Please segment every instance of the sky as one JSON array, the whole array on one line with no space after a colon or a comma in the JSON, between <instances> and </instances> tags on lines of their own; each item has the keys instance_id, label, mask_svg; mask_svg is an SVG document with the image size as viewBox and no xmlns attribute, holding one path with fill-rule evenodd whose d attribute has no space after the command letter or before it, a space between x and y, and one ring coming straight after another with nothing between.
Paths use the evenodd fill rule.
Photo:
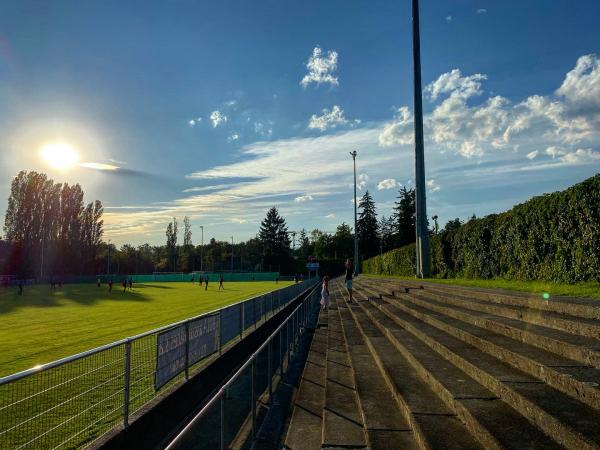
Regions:
<instances>
[{"instance_id":1,"label":"sky","mask_svg":"<svg viewBox=\"0 0 600 450\"><path fill-rule=\"evenodd\" d=\"M268 208L277 206L292 230L319 228L332 233L340 222L353 222L352 159L348 152L357 150L358 195L370 190L382 215L390 215L399 187L413 185L414 169L411 15L410 1L307 0L213 1L3 1L0 7L0 215L5 211L12 178L21 170L41 170L58 182L81 183L88 202L99 198L105 206L105 238L119 244L163 243L169 218L191 217L194 243L200 243L199 225L204 226L204 239L245 240L254 236ZM449 219L501 212L536 195L561 190L600 171L600 2L556 0L421 0L421 43L428 216L438 215L442 225Z\"/></svg>"}]
</instances>

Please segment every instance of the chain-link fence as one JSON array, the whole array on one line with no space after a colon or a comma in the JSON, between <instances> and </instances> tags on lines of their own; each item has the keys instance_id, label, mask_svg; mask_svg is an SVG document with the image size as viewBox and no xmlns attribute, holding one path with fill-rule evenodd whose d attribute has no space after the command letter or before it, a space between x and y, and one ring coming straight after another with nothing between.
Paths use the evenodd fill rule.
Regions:
<instances>
[{"instance_id":1,"label":"chain-link fence","mask_svg":"<svg viewBox=\"0 0 600 450\"><path fill-rule=\"evenodd\" d=\"M0 449L70 449L84 447L119 424L127 427L132 416L174 384L183 381L230 345L273 315L288 303L315 285L316 279L307 281L271 292L195 317L60 360L40 366L0 379Z\"/></svg>"},{"instance_id":2,"label":"chain-link fence","mask_svg":"<svg viewBox=\"0 0 600 450\"><path fill-rule=\"evenodd\" d=\"M316 310L319 306L320 292L316 286L261 346L224 385L172 441L165 450L183 450L197 448L223 449L232 448L242 448L244 443L256 437L259 417L265 413L272 401L273 392L287 371L292 356L296 349L299 337L309 323L317 318Z\"/></svg>"}]
</instances>

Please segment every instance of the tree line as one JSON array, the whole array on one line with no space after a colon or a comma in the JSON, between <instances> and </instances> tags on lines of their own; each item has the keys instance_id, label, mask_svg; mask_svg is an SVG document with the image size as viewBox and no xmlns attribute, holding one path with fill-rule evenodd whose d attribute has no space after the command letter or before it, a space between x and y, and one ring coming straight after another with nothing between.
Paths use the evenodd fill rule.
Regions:
<instances>
[{"instance_id":1,"label":"tree line","mask_svg":"<svg viewBox=\"0 0 600 450\"><path fill-rule=\"evenodd\" d=\"M334 232L318 230L291 232L284 218L275 207L268 210L255 237L242 242L221 241L212 238L202 245L194 244L191 219L185 216L181 224L176 217L166 224L164 245L122 245L118 248L113 244L103 240L102 203L98 200L84 204L84 192L79 184L56 183L44 174L32 171L19 173L12 181L4 227L4 239L0 241L0 273L36 278L107 273L189 272L202 270L219 271L277 271L291 273L302 270L309 255L321 260L338 261L354 257L354 230L349 224L341 223ZM379 253L415 242L415 190L401 187L390 217L378 216L376 204L367 190L358 202L359 215L357 225L361 258L368 258Z\"/></svg>"}]
</instances>

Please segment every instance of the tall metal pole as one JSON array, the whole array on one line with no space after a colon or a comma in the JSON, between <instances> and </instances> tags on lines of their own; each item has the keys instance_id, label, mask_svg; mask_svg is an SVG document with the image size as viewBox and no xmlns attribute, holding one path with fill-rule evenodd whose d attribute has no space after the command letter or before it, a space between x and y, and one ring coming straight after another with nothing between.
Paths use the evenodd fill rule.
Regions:
<instances>
[{"instance_id":1,"label":"tall metal pole","mask_svg":"<svg viewBox=\"0 0 600 450\"><path fill-rule=\"evenodd\" d=\"M200 229L201 227L201 252L200 250L201 256L201 272L203 272L203 245L204 247L203 240L203 228L204 228L201 224Z\"/></svg>"},{"instance_id":2,"label":"tall metal pole","mask_svg":"<svg viewBox=\"0 0 600 450\"><path fill-rule=\"evenodd\" d=\"M417 277L422 278L430 276L430 264L429 241L427 222L426 203L425 176L422 98L420 51L419 8L418 0L412 0L413 28L413 57L414 79L414 108L415 156L416 191L416 237Z\"/></svg>"},{"instance_id":3,"label":"tall metal pole","mask_svg":"<svg viewBox=\"0 0 600 450\"><path fill-rule=\"evenodd\" d=\"M354 175L354 271L357 275L359 271L359 255L358 240L357 217L357 195L356 188L357 190L356 177L356 161L357 151L355 150L349 154L353 157Z\"/></svg>"},{"instance_id":4,"label":"tall metal pole","mask_svg":"<svg viewBox=\"0 0 600 450\"><path fill-rule=\"evenodd\" d=\"M231 237L231 243L232 247L231 252L231 272L233 272L233 268L234 254L234 239L232 235Z\"/></svg>"}]
</instances>

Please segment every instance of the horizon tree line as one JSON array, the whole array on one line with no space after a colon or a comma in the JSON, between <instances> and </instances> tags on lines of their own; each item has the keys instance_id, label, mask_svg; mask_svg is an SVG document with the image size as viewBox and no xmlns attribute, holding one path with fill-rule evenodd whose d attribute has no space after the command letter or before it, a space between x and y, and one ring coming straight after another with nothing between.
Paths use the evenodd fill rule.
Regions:
<instances>
[{"instance_id":1,"label":"horizon tree line","mask_svg":"<svg viewBox=\"0 0 600 450\"><path fill-rule=\"evenodd\" d=\"M119 247L103 241L104 227L102 203L98 200L84 204L84 192L79 184L56 183L43 173L22 171L12 180L4 226L4 239L0 239L0 273L33 278L44 278L111 273L189 272L198 270L279 271L289 273L300 271L309 255L324 260L339 261L354 257L354 229L343 221L332 234L318 229L299 231L297 248L291 248L290 232L285 219L274 206L268 210L255 237L233 245L229 242L211 239L203 246L193 245L191 219L187 216L183 217L182 244L178 244L180 229L178 220L174 216L165 228L165 245L138 245L124 244ZM360 212L357 224L361 260L380 253L415 242L415 191L402 186L399 191L391 215L378 217L376 203L367 189L357 204ZM460 226L460 219L455 219L447 223L446 228ZM438 233L437 216L433 216L435 226L431 233Z\"/></svg>"}]
</instances>

